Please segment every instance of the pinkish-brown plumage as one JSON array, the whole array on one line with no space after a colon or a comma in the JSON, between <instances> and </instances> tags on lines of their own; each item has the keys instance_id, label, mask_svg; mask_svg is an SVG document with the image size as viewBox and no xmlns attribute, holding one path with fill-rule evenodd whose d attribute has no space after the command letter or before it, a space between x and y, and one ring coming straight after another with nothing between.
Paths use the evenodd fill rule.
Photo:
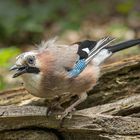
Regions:
<instances>
[{"instance_id":1,"label":"pinkish-brown plumage","mask_svg":"<svg viewBox=\"0 0 140 140\"><path fill-rule=\"evenodd\" d=\"M99 65L105 60L113 54L113 53L140 43L140 39L136 40L129 41L115 45L107 49L108 44L114 40L108 37L102 39L97 42L93 41L85 41L80 44L66 45L61 45L57 44L53 39L47 42L42 42L39 49L34 51L24 53L18 56L16 64L11 70L16 70L17 73L13 76L16 77L20 75L23 79L25 88L32 94L39 97L46 98L50 103L49 105L52 110L52 107L57 107L69 100L73 96L78 95L78 100L76 101L64 111L60 118L64 117L70 112L79 104L84 101L87 97L87 93L96 83L99 77L100 70Z\"/></svg>"},{"instance_id":2,"label":"pinkish-brown plumage","mask_svg":"<svg viewBox=\"0 0 140 140\"><path fill-rule=\"evenodd\" d=\"M69 54L71 50L72 53L75 48L71 48L68 46L61 46L59 52L53 51L50 49L49 48L42 52L37 55L37 59L39 60L40 64L40 69L42 73L41 76L42 77L40 83L41 88L40 89L40 93L38 93L38 96L44 97L48 99L52 99L59 96L61 97L62 95L67 93L68 97L70 93L72 96L78 94L78 96L81 92L85 92L91 89L96 82L98 78L99 72L99 68L95 66L92 64L88 65L86 69L78 77L74 78L69 78L68 76L68 72L66 68L72 68L74 65L77 59L77 55L76 52L70 60L67 55L67 54L64 53L67 52L63 50L67 47L68 47L69 51L68 49ZM66 61L65 62L65 63L62 62Z\"/></svg>"}]
</instances>

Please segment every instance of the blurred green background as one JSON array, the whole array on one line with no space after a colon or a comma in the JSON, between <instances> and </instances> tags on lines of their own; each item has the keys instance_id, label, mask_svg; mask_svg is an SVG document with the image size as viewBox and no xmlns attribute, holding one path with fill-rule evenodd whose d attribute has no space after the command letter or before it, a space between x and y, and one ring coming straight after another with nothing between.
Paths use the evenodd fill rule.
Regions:
<instances>
[{"instance_id":1,"label":"blurred green background","mask_svg":"<svg viewBox=\"0 0 140 140\"><path fill-rule=\"evenodd\" d=\"M8 70L9 68L15 60L15 57L20 53L24 51L32 49L34 44L39 43L42 39L46 40L53 37L58 36L60 41L64 43L71 43L86 39L90 39L93 40L101 38L108 35L118 38L117 41L126 40L140 37L140 7L139 0L103 0L105 1L99 0L57 0L59 1L53 0L0 0L0 90L3 90L17 86L19 86L19 81L11 78L11 74ZM113 57L111 61L115 61L120 59L123 57L127 57L133 55L139 54L140 50L137 46L136 48L129 49Z\"/></svg>"}]
</instances>

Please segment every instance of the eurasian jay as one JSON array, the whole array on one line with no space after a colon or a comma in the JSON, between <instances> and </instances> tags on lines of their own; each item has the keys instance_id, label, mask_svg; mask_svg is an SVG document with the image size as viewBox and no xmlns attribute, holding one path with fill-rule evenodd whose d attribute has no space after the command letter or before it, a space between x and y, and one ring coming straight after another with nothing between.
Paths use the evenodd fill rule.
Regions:
<instances>
[{"instance_id":1,"label":"eurasian jay","mask_svg":"<svg viewBox=\"0 0 140 140\"><path fill-rule=\"evenodd\" d=\"M140 39L131 40L118 44L110 46L110 43L115 39L107 37L97 41L90 41L88 40L80 42L75 43L71 45L59 45L54 39L44 42L40 44L38 49L20 54L17 58L16 64L10 69L17 71L13 76L14 78L20 76L22 77L25 87L29 93L42 98L46 98L50 101L49 108L51 109L59 106L70 99L70 98L74 96L78 96L78 99L74 103L64 110L61 116L58 116L62 119L69 113L78 105L82 102L87 99L87 92L95 86L100 74L100 65L108 58L114 53L127 48L131 47L135 45L140 44Z\"/></svg>"}]
</instances>

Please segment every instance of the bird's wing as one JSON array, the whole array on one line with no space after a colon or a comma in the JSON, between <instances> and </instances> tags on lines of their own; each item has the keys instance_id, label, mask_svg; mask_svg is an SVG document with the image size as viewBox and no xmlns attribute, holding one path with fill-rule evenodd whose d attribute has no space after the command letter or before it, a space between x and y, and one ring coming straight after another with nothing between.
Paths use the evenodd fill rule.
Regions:
<instances>
[{"instance_id":1,"label":"bird's wing","mask_svg":"<svg viewBox=\"0 0 140 140\"><path fill-rule=\"evenodd\" d=\"M93 60L95 56L99 53L100 53L100 51L107 47L114 39L115 38L106 37L102 39L97 42L93 42L93 45L91 45L92 47L90 51L89 47L82 48L82 49L79 47L84 53L85 51L86 56L85 54L83 58L83 53L82 53L78 55L81 55L82 54L82 59L81 56L79 58L79 59L74 66L69 72L69 77L72 78L77 77L86 67L91 61L92 60Z\"/></svg>"}]
</instances>

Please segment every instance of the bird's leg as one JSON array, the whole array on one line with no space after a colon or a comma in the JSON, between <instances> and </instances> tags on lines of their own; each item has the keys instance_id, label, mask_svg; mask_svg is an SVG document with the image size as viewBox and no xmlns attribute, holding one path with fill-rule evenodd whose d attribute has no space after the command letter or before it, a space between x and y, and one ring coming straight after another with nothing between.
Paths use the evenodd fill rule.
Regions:
<instances>
[{"instance_id":1,"label":"bird's leg","mask_svg":"<svg viewBox=\"0 0 140 140\"><path fill-rule=\"evenodd\" d=\"M55 113L64 111L64 109L61 105L67 101L69 101L71 96L72 95L68 95L64 96L60 98L58 98L51 102L49 106L48 105L47 114L48 116L55 112Z\"/></svg>"},{"instance_id":2,"label":"bird's leg","mask_svg":"<svg viewBox=\"0 0 140 140\"><path fill-rule=\"evenodd\" d=\"M65 109L62 107L61 106L60 102L59 104L59 99L58 98L56 99L51 101L48 106L47 113L46 113L48 117L50 115L56 111L60 110L58 111L62 110L61 111Z\"/></svg>"},{"instance_id":3,"label":"bird's leg","mask_svg":"<svg viewBox=\"0 0 140 140\"><path fill-rule=\"evenodd\" d=\"M71 112L75 109L74 108L85 100L86 100L87 96L87 93L83 93L78 95L79 99L70 106L67 108L65 110L62 114L57 116L57 118L62 120L64 118Z\"/></svg>"}]
</instances>

